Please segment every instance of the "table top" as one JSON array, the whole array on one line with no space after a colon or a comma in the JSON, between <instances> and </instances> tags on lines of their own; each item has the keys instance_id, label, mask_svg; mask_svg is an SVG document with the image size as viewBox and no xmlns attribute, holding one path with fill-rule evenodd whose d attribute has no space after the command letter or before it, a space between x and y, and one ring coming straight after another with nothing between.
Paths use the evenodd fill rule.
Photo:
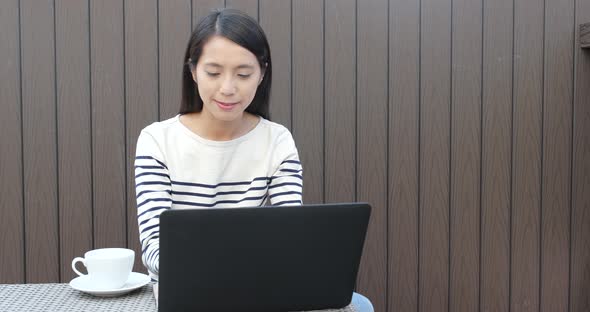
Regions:
<instances>
[{"instance_id":1,"label":"table top","mask_svg":"<svg viewBox=\"0 0 590 312\"><path fill-rule=\"evenodd\" d=\"M154 298L152 289L154 282L148 285L127 294L117 297L97 297L80 292L72 288L67 284L57 284L0 284L0 311L24 311L28 312L39 311L101 311L105 312L118 311L125 311L129 312L138 311L157 311L156 302ZM337 310L322 310L322 312L358 312L353 299L353 303L345 308Z\"/></svg>"}]
</instances>

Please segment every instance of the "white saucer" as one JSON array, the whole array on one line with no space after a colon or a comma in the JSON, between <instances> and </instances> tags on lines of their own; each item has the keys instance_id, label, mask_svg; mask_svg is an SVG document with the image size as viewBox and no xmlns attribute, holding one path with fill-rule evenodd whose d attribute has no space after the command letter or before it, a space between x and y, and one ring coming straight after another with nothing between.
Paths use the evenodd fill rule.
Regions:
<instances>
[{"instance_id":1,"label":"white saucer","mask_svg":"<svg viewBox=\"0 0 590 312\"><path fill-rule=\"evenodd\" d=\"M69 284L72 288L95 296L106 297L112 297L121 295L127 293L144 286L150 282L150 277L144 274L136 272L131 272L129 278L126 283L122 287L117 289L103 290L98 290L94 288L88 276L80 276L73 279Z\"/></svg>"}]
</instances>

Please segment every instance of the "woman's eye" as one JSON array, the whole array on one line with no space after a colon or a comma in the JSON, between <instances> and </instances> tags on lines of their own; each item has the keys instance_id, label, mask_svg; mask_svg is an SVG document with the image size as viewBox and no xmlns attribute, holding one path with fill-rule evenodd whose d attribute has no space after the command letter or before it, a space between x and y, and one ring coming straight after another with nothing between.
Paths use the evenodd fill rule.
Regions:
<instances>
[{"instance_id":1,"label":"woman's eye","mask_svg":"<svg viewBox=\"0 0 590 312\"><path fill-rule=\"evenodd\" d=\"M206 72L208 76L215 77L219 75L221 73L218 73Z\"/></svg>"},{"instance_id":2,"label":"woman's eye","mask_svg":"<svg viewBox=\"0 0 590 312\"><path fill-rule=\"evenodd\" d=\"M239 77L245 79L249 78L251 75L252 74L238 74Z\"/></svg>"}]
</instances>

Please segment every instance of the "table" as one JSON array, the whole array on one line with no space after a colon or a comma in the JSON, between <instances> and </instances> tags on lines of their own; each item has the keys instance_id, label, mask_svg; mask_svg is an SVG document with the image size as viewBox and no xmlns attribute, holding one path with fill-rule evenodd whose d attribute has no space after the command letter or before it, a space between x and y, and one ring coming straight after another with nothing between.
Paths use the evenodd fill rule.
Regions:
<instances>
[{"instance_id":1,"label":"table","mask_svg":"<svg viewBox=\"0 0 590 312\"><path fill-rule=\"evenodd\" d=\"M119 311L133 312L134 311L157 311L156 303L152 291L153 283L125 295L119 297L105 298L92 296L73 289L67 284L0 284L0 311L21 311L25 312L44 311L100 311L104 312ZM322 310L322 312L350 312L373 311L365 309L370 303L367 298L355 293L353 297L353 302L347 308L336 310Z\"/></svg>"}]
</instances>

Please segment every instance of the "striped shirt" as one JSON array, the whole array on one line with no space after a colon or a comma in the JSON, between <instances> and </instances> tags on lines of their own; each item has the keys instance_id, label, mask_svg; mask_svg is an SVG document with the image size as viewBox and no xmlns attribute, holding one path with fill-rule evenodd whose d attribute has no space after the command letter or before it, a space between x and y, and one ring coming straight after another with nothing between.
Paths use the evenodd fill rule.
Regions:
<instances>
[{"instance_id":1,"label":"striped shirt","mask_svg":"<svg viewBox=\"0 0 590 312\"><path fill-rule=\"evenodd\" d=\"M135 163L135 175L138 221L143 262L152 278L157 280L159 268L159 215L166 209L261 206L265 204L276 205L302 205L302 169L297 150L291 134L285 127L262 118L255 128L241 137L228 141L213 141L200 137L183 125L178 115L165 121L154 123L142 130L138 139Z\"/></svg>"}]
</instances>

